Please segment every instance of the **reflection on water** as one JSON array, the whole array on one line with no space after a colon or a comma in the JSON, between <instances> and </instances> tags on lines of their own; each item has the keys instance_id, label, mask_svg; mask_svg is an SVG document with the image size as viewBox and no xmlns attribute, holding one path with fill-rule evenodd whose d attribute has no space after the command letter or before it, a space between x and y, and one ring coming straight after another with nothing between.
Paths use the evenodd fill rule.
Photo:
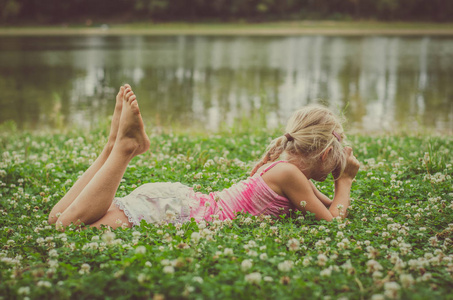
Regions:
<instances>
[{"instance_id":1,"label":"reflection on water","mask_svg":"<svg viewBox=\"0 0 453 300\"><path fill-rule=\"evenodd\" d=\"M130 82L138 96L142 113L154 123L202 126L214 130L225 124L230 125L237 120L245 120L259 116L264 117L267 127L282 124L294 110L308 103L321 102L337 111L346 108L346 115L356 128L367 130L391 129L395 126L411 128L417 124L431 128L453 130L453 39L429 37L411 38L389 37L326 37L322 36L282 37L208 37L202 36L154 37L143 36L123 37L94 37L0 37L0 123L12 119L22 128L38 128L58 126L90 126L112 113L117 89L123 83Z\"/></svg>"}]
</instances>

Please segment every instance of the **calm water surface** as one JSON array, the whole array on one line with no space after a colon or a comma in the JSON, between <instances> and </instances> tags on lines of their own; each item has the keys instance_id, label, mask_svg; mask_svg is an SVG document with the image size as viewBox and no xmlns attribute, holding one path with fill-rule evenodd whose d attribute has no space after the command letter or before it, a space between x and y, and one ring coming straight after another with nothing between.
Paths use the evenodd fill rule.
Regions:
<instances>
[{"instance_id":1,"label":"calm water surface","mask_svg":"<svg viewBox=\"0 0 453 300\"><path fill-rule=\"evenodd\" d=\"M352 128L371 131L399 127L412 128L421 126L439 130L453 130L453 38L421 37L335 37L313 36L283 37L217 37L195 36L155 37L143 36L123 37L0 37L0 123L12 120L21 128L42 128L68 126L89 127L98 123L112 113L118 87L126 82L132 85L138 97L141 109L148 123L207 128L214 131L223 126L260 118L260 124L271 127L283 123L294 110L308 103L321 102L337 111L344 110Z\"/></svg>"}]
</instances>

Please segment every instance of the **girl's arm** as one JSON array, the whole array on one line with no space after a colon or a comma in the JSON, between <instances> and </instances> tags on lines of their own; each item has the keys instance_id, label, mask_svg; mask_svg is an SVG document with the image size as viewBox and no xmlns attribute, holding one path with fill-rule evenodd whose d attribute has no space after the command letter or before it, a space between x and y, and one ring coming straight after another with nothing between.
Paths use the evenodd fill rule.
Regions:
<instances>
[{"instance_id":1,"label":"girl's arm","mask_svg":"<svg viewBox=\"0 0 453 300\"><path fill-rule=\"evenodd\" d=\"M344 218L347 213L347 209L349 205L350 191L353 179L357 173L359 168L359 163L352 153L352 148L345 148L348 156L345 170L340 178L335 183L335 194L334 199L330 208L326 208L322 201L317 196L314 191L310 182L303 173L298 170L295 166L291 167L290 164L286 164L288 169L281 173L278 184L286 197L291 200L294 205L301 211L308 211L314 213L317 219L323 219L329 221L338 216Z\"/></svg>"},{"instance_id":2,"label":"girl's arm","mask_svg":"<svg viewBox=\"0 0 453 300\"><path fill-rule=\"evenodd\" d=\"M316 197L327 207L331 206L332 202L332 200L324 194L318 190L314 183L311 181L309 181L313 191Z\"/></svg>"},{"instance_id":3,"label":"girl's arm","mask_svg":"<svg viewBox=\"0 0 453 300\"><path fill-rule=\"evenodd\" d=\"M359 162L353 154L352 148L346 147L345 149L347 156L346 166L344 171L340 178L335 181L335 195L332 204L328 210L334 215L341 216L342 218L346 217L347 213L347 209L350 204L350 191L352 186L352 182L356 175L359 169Z\"/></svg>"}]
</instances>

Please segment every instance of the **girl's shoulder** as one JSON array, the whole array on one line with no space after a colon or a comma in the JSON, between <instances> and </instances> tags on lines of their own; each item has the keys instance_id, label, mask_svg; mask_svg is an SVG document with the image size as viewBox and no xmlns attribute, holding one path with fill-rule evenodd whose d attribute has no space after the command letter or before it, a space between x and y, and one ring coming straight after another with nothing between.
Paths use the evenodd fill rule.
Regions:
<instances>
[{"instance_id":1,"label":"girl's shoulder","mask_svg":"<svg viewBox=\"0 0 453 300\"><path fill-rule=\"evenodd\" d=\"M280 179L281 182L285 182L288 180L292 180L296 179L301 180L302 179L308 180L299 168L293 164L288 162L284 163L280 163L276 165L268 171L271 174L275 176Z\"/></svg>"},{"instance_id":2,"label":"girl's shoulder","mask_svg":"<svg viewBox=\"0 0 453 300\"><path fill-rule=\"evenodd\" d=\"M298 185L302 183L308 183L308 180L298 167L290 163L286 162L276 164L270 168L271 164L267 164L263 166L263 169L259 171L263 179L277 194L284 195L284 191L288 185ZM263 173L264 170L268 170L267 171Z\"/></svg>"},{"instance_id":3,"label":"girl's shoulder","mask_svg":"<svg viewBox=\"0 0 453 300\"><path fill-rule=\"evenodd\" d=\"M276 161L278 162L274 162L268 163L262 166L256 173L262 175L266 174L270 174L282 176L282 175L287 176L291 176L303 174L299 168L293 164L289 162L285 161Z\"/></svg>"}]
</instances>

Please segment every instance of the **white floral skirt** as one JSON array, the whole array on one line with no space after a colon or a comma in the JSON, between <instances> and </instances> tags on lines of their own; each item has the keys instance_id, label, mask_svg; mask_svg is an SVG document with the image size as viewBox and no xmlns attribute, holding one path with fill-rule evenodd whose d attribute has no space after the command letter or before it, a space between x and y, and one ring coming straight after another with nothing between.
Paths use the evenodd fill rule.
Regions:
<instances>
[{"instance_id":1,"label":"white floral skirt","mask_svg":"<svg viewBox=\"0 0 453 300\"><path fill-rule=\"evenodd\" d=\"M112 201L117 207L123 211L128 218L129 222L135 226L140 224L143 219L148 223L160 224L167 223L183 223L190 220L191 207L197 204L193 189L178 182L173 183L169 182L162 183L158 182L156 183L148 183L141 186L136 189L130 194L122 198L116 198Z\"/></svg>"}]
</instances>

